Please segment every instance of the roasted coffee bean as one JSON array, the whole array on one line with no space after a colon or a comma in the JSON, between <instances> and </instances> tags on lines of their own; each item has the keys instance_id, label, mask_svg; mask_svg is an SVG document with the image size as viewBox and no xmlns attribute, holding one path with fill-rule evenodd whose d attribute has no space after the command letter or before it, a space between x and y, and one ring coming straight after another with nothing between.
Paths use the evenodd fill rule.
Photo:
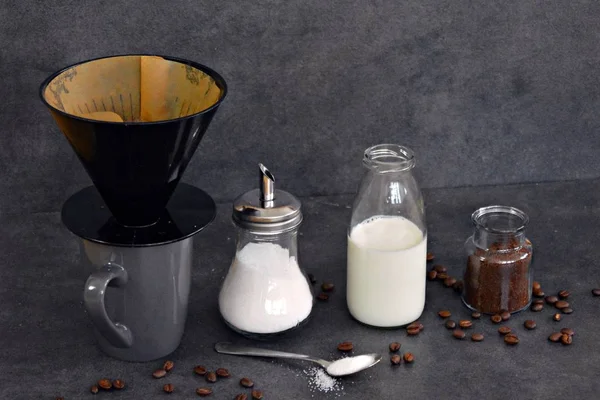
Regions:
<instances>
[{"instance_id":1,"label":"roasted coffee bean","mask_svg":"<svg viewBox=\"0 0 600 400\"><path fill-rule=\"evenodd\" d=\"M418 322L414 322L410 324L406 327L407 330L412 329L416 329L420 330L421 328L420 329L421 324Z\"/></svg>"},{"instance_id":2,"label":"roasted coffee bean","mask_svg":"<svg viewBox=\"0 0 600 400\"><path fill-rule=\"evenodd\" d=\"M391 344L390 342L389 348L390 352L396 352L400 350L401 344L397 342L392 342Z\"/></svg>"},{"instance_id":3,"label":"roasted coffee bean","mask_svg":"<svg viewBox=\"0 0 600 400\"><path fill-rule=\"evenodd\" d=\"M569 307L561 309L561 312L564 314L571 314L573 311L573 309Z\"/></svg>"},{"instance_id":4,"label":"roasted coffee bean","mask_svg":"<svg viewBox=\"0 0 600 400\"><path fill-rule=\"evenodd\" d=\"M480 333L473 333L471 336L471 340L475 342L480 342L484 340L484 335Z\"/></svg>"},{"instance_id":5,"label":"roasted coffee bean","mask_svg":"<svg viewBox=\"0 0 600 400\"><path fill-rule=\"evenodd\" d=\"M558 322L559 321L561 320L561 314L559 313L557 313L553 315L553 320Z\"/></svg>"},{"instance_id":6,"label":"roasted coffee bean","mask_svg":"<svg viewBox=\"0 0 600 400\"><path fill-rule=\"evenodd\" d=\"M154 371L152 375L154 378L159 379L164 377L168 373L163 369L159 369L155 371Z\"/></svg>"},{"instance_id":7,"label":"roasted coffee bean","mask_svg":"<svg viewBox=\"0 0 600 400\"><path fill-rule=\"evenodd\" d=\"M498 328L498 332L502 335L506 335L511 333L511 328L507 326L501 326Z\"/></svg>"},{"instance_id":8,"label":"roasted coffee bean","mask_svg":"<svg viewBox=\"0 0 600 400\"><path fill-rule=\"evenodd\" d=\"M514 334L511 333L504 336L504 342L509 345L515 345L519 343L519 341L518 337Z\"/></svg>"},{"instance_id":9,"label":"roasted coffee bean","mask_svg":"<svg viewBox=\"0 0 600 400\"><path fill-rule=\"evenodd\" d=\"M567 345L573 344L572 343L573 339L572 336L571 336L567 334L562 334L561 338L560 340L562 344Z\"/></svg>"},{"instance_id":10,"label":"roasted coffee bean","mask_svg":"<svg viewBox=\"0 0 600 400\"><path fill-rule=\"evenodd\" d=\"M473 312L471 316L474 319L480 319L481 317L481 313L479 312Z\"/></svg>"},{"instance_id":11,"label":"roasted coffee bean","mask_svg":"<svg viewBox=\"0 0 600 400\"><path fill-rule=\"evenodd\" d=\"M97 382L97 386L102 389L105 390L109 390L112 388L112 384L110 380L108 379L102 379Z\"/></svg>"},{"instance_id":12,"label":"roasted coffee bean","mask_svg":"<svg viewBox=\"0 0 600 400\"><path fill-rule=\"evenodd\" d=\"M555 304L558 300L559 301L558 297L553 295L549 295L551 296L546 296L545 299L546 303L550 304L551 305Z\"/></svg>"},{"instance_id":13,"label":"roasted coffee bean","mask_svg":"<svg viewBox=\"0 0 600 400\"><path fill-rule=\"evenodd\" d=\"M592 292L593 296L597 296L596 297L600 296L600 288L595 288L597 289L592 289Z\"/></svg>"},{"instance_id":14,"label":"roasted coffee bean","mask_svg":"<svg viewBox=\"0 0 600 400\"><path fill-rule=\"evenodd\" d=\"M168 360L164 362L163 369L168 372L169 372L173 369L174 365L173 361Z\"/></svg>"},{"instance_id":15,"label":"roasted coffee bean","mask_svg":"<svg viewBox=\"0 0 600 400\"><path fill-rule=\"evenodd\" d=\"M438 312L438 315L442 318L449 318L451 316L451 312L448 310L442 310Z\"/></svg>"},{"instance_id":16,"label":"roasted coffee bean","mask_svg":"<svg viewBox=\"0 0 600 400\"><path fill-rule=\"evenodd\" d=\"M247 400L247 395L245 394L238 394L235 398L234 400Z\"/></svg>"},{"instance_id":17,"label":"roasted coffee bean","mask_svg":"<svg viewBox=\"0 0 600 400\"><path fill-rule=\"evenodd\" d=\"M536 322L532 320L526 320L524 323L524 327L529 330L532 330L536 328Z\"/></svg>"},{"instance_id":18,"label":"roasted coffee bean","mask_svg":"<svg viewBox=\"0 0 600 400\"><path fill-rule=\"evenodd\" d=\"M447 273L443 272L438 272L437 276L437 280L443 281L449 277L449 275Z\"/></svg>"},{"instance_id":19,"label":"roasted coffee bean","mask_svg":"<svg viewBox=\"0 0 600 400\"><path fill-rule=\"evenodd\" d=\"M535 281L534 281L532 285L532 289L535 290L540 290L541 288L541 286L539 282Z\"/></svg>"},{"instance_id":20,"label":"roasted coffee bean","mask_svg":"<svg viewBox=\"0 0 600 400\"><path fill-rule=\"evenodd\" d=\"M317 297L318 300L323 301L327 301L329 299L329 295L325 293L320 293Z\"/></svg>"},{"instance_id":21,"label":"roasted coffee bean","mask_svg":"<svg viewBox=\"0 0 600 400\"><path fill-rule=\"evenodd\" d=\"M459 323L459 327L465 329L471 328L472 326L472 321L468 320L460 320Z\"/></svg>"},{"instance_id":22,"label":"roasted coffee bean","mask_svg":"<svg viewBox=\"0 0 600 400\"><path fill-rule=\"evenodd\" d=\"M428 270L427 276L430 281L434 281L437 277L437 272L434 270L430 270L429 272Z\"/></svg>"},{"instance_id":23,"label":"roasted coffee bean","mask_svg":"<svg viewBox=\"0 0 600 400\"><path fill-rule=\"evenodd\" d=\"M207 369L203 366L202 366L199 365L194 368L194 373L198 375L204 376L207 372Z\"/></svg>"},{"instance_id":24,"label":"roasted coffee bean","mask_svg":"<svg viewBox=\"0 0 600 400\"><path fill-rule=\"evenodd\" d=\"M173 393L174 390L174 386L170 383L163 385L163 391L166 393Z\"/></svg>"},{"instance_id":25,"label":"roasted coffee bean","mask_svg":"<svg viewBox=\"0 0 600 400\"><path fill-rule=\"evenodd\" d=\"M533 300L532 305L537 304L539 304L543 306L544 302L544 300L540 299L535 299L537 300Z\"/></svg>"},{"instance_id":26,"label":"roasted coffee bean","mask_svg":"<svg viewBox=\"0 0 600 400\"><path fill-rule=\"evenodd\" d=\"M392 365L398 365L400 364L402 359L400 355L396 354L395 354L390 357L390 361Z\"/></svg>"},{"instance_id":27,"label":"roasted coffee bean","mask_svg":"<svg viewBox=\"0 0 600 400\"><path fill-rule=\"evenodd\" d=\"M92 387L91 385L90 392L93 394L97 394L99 391L99 389L97 385L93 385Z\"/></svg>"},{"instance_id":28,"label":"roasted coffee bean","mask_svg":"<svg viewBox=\"0 0 600 400\"><path fill-rule=\"evenodd\" d=\"M570 292L566 290L562 290L558 292L558 296L562 299L566 299L570 296Z\"/></svg>"},{"instance_id":29,"label":"roasted coffee bean","mask_svg":"<svg viewBox=\"0 0 600 400\"><path fill-rule=\"evenodd\" d=\"M495 314L490 317L490 318L492 322L496 324L502 322L502 318L501 315L497 314Z\"/></svg>"},{"instance_id":30,"label":"roasted coffee bean","mask_svg":"<svg viewBox=\"0 0 600 400\"><path fill-rule=\"evenodd\" d=\"M449 277L445 279L443 283L445 287L451 288L457 281L456 279L452 277Z\"/></svg>"},{"instance_id":31,"label":"roasted coffee bean","mask_svg":"<svg viewBox=\"0 0 600 400\"><path fill-rule=\"evenodd\" d=\"M446 328L448 329L452 329L456 328L456 322L452 320L446 320L445 325Z\"/></svg>"},{"instance_id":32,"label":"roasted coffee bean","mask_svg":"<svg viewBox=\"0 0 600 400\"><path fill-rule=\"evenodd\" d=\"M426 261L432 261L435 257L433 253L428 252L426 255Z\"/></svg>"},{"instance_id":33,"label":"roasted coffee bean","mask_svg":"<svg viewBox=\"0 0 600 400\"><path fill-rule=\"evenodd\" d=\"M240 380L240 385L246 388L252 388L254 385L253 381L248 378L245 377Z\"/></svg>"},{"instance_id":34,"label":"roasted coffee bean","mask_svg":"<svg viewBox=\"0 0 600 400\"><path fill-rule=\"evenodd\" d=\"M308 276L310 283L314 285L317 281L313 274L312 273L308 273Z\"/></svg>"},{"instance_id":35,"label":"roasted coffee bean","mask_svg":"<svg viewBox=\"0 0 600 400\"><path fill-rule=\"evenodd\" d=\"M533 296L540 298L543 298L545 296L545 292L544 294L543 290L539 289L540 290L533 290Z\"/></svg>"},{"instance_id":36,"label":"roasted coffee bean","mask_svg":"<svg viewBox=\"0 0 600 400\"><path fill-rule=\"evenodd\" d=\"M334 284L332 283L323 283L321 286L322 291L325 292L330 292L334 290Z\"/></svg>"},{"instance_id":37,"label":"roasted coffee bean","mask_svg":"<svg viewBox=\"0 0 600 400\"><path fill-rule=\"evenodd\" d=\"M563 334L566 334L570 336L573 336L575 332L574 331L573 329L569 328L563 328L559 331Z\"/></svg>"},{"instance_id":38,"label":"roasted coffee bean","mask_svg":"<svg viewBox=\"0 0 600 400\"><path fill-rule=\"evenodd\" d=\"M404 354L403 358L405 363L410 363L414 362L415 357L414 356L412 353L408 352Z\"/></svg>"},{"instance_id":39,"label":"roasted coffee bean","mask_svg":"<svg viewBox=\"0 0 600 400\"><path fill-rule=\"evenodd\" d=\"M417 327L413 327L415 328L407 328L406 331L409 336L414 336L419 334L420 333L420 329Z\"/></svg>"},{"instance_id":40,"label":"roasted coffee bean","mask_svg":"<svg viewBox=\"0 0 600 400\"><path fill-rule=\"evenodd\" d=\"M553 305L557 308L560 309L568 308L569 307L569 303L568 302L563 300L559 300Z\"/></svg>"},{"instance_id":41,"label":"roasted coffee bean","mask_svg":"<svg viewBox=\"0 0 600 400\"><path fill-rule=\"evenodd\" d=\"M125 388L125 383L124 381L120 379L117 379L113 381L112 384L113 387L118 390L121 390Z\"/></svg>"},{"instance_id":42,"label":"roasted coffee bean","mask_svg":"<svg viewBox=\"0 0 600 400\"><path fill-rule=\"evenodd\" d=\"M453 338L459 339L461 340L465 338L466 335L465 332L459 329L455 329L452 334L455 337Z\"/></svg>"},{"instance_id":43,"label":"roasted coffee bean","mask_svg":"<svg viewBox=\"0 0 600 400\"><path fill-rule=\"evenodd\" d=\"M447 267L443 265L437 264L433 266L433 268L438 274L441 273L447 273Z\"/></svg>"},{"instance_id":44,"label":"roasted coffee bean","mask_svg":"<svg viewBox=\"0 0 600 400\"><path fill-rule=\"evenodd\" d=\"M458 280L453 286L454 291L458 293L461 293L464 287L464 283L462 280Z\"/></svg>"},{"instance_id":45,"label":"roasted coffee bean","mask_svg":"<svg viewBox=\"0 0 600 400\"><path fill-rule=\"evenodd\" d=\"M348 352L353 350L353 346L352 342L348 341L338 344L337 349L340 351L344 352Z\"/></svg>"},{"instance_id":46,"label":"roasted coffee bean","mask_svg":"<svg viewBox=\"0 0 600 400\"><path fill-rule=\"evenodd\" d=\"M543 310L543 305L541 304L536 303L531 306L531 311L535 312L539 312Z\"/></svg>"},{"instance_id":47,"label":"roasted coffee bean","mask_svg":"<svg viewBox=\"0 0 600 400\"><path fill-rule=\"evenodd\" d=\"M255 400L262 400L263 398L263 393L259 390L253 390L251 393L252 399Z\"/></svg>"},{"instance_id":48,"label":"roasted coffee bean","mask_svg":"<svg viewBox=\"0 0 600 400\"><path fill-rule=\"evenodd\" d=\"M207 374L205 376L206 381L210 383L215 383L217 380L217 376L215 372L207 372Z\"/></svg>"},{"instance_id":49,"label":"roasted coffee bean","mask_svg":"<svg viewBox=\"0 0 600 400\"><path fill-rule=\"evenodd\" d=\"M196 391L197 396L206 397L212 394L212 389L208 388L197 388Z\"/></svg>"},{"instance_id":50,"label":"roasted coffee bean","mask_svg":"<svg viewBox=\"0 0 600 400\"><path fill-rule=\"evenodd\" d=\"M548 338L548 340L552 342L556 342L560 341L563 334L559 332L554 332L556 333L552 333Z\"/></svg>"},{"instance_id":51,"label":"roasted coffee bean","mask_svg":"<svg viewBox=\"0 0 600 400\"><path fill-rule=\"evenodd\" d=\"M230 377L230 374L228 370L224 368L218 368L216 371L216 375L221 378L226 378Z\"/></svg>"},{"instance_id":52,"label":"roasted coffee bean","mask_svg":"<svg viewBox=\"0 0 600 400\"><path fill-rule=\"evenodd\" d=\"M510 312L506 311L502 311L500 315L503 321L507 321L509 320L511 316Z\"/></svg>"}]
</instances>

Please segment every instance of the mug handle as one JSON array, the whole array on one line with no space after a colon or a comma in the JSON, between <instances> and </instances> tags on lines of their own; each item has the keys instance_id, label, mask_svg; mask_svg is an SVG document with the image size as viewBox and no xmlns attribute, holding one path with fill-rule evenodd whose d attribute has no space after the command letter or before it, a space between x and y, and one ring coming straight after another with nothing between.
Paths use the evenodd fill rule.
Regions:
<instances>
[{"instance_id":1,"label":"mug handle","mask_svg":"<svg viewBox=\"0 0 600 400\"><path fill-rule=\"evenodd\" d=\"M112 286L119 287L127 283L128 277L126 270L121 266L111 263L107 263L97 271L93 272L87 279L84 289L84 304L92 320L96 327L105 339L112 345L119 348L128 348L132 346L133 342L133 337L131 331L126 325L119 323L114 323L109 317L106 311L104 298L107 286Z\"/></svg>"}]
</instances>

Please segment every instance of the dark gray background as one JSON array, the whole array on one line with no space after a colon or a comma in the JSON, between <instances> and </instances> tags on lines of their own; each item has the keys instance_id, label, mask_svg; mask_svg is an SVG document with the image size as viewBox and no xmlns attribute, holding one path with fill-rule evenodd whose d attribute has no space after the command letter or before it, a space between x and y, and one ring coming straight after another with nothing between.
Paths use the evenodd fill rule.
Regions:
<instances>
[{"instance_id":1,"label":"dark gray background","mask_svg":"<svg viewBox=\"0 0 600 400\"><path fill-rule=\"evenodd\" d=\"M595 160L600 143L597 131L600 124L600 76L597 65L600 58L600 1L525 0L496 2L440 0L396 1L204 1L200 0L148 1L66 1L4 0L0 2L0 172L0 210L7 212L57 211L67 196L90 181L38 98L38 86L44 78L57 69L88 58L131 52L153 52L189 58L217 69L229 83L229 94L183 179L206 190L218 200L228 201L255 184L256 164L263 161L287 189L300 196L354 192L360 176L362 151L373 143L394 142L412 147L416 152L422 187L439 187L579 179L600 176Z\"/></svg>"}]
</instances>

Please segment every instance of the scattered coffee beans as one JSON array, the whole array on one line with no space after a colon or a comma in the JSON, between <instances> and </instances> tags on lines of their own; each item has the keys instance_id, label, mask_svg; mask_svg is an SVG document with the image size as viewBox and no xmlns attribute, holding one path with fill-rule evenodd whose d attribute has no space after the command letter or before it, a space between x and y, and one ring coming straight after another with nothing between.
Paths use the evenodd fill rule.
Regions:
<instances>
[{"instance_id":1,"label":"scattered coffee beans","mask_svg":"<svg viewBox=\"0 0 600 400\"><path fill-rule=\"evenodd\" d=\"M454 338L461 340L465 338L466 336L465 332L459 329L455 329L452 334Z\"/></svg>"},{"instance_id":2,"label":"scattered coffee beans","mask_svg":"<svg viewBox=\"0 0 600 400\"><path fill-rule=\"evenodd\" d=\"M559 321L561 320L561 314L559 313L557 313L553 315L553 320L558 322Z\"/></svg>"},{"instance_id":3,"label":"scattered coffee beans","mask_svg":"<svg viewBox=\"0 0 600 400\"><path fill-rule=\"evenodd\" d=\"M443 265L438 264L433 266L434 270L439 274L440 273L447 273L447 267Z\"/></svg>"},{"instance_id":4,"label":"scattered coffee beans","mask_svg":"<svg viewBox=\"0 0 600 400\"><path fill-rule=\"evenodd\" d=\"M406 327L407 331L409 329L421 329L421 324L418 322L414 322L410 324Z\"/></svg>"},{"instance_id":5,"label":"scattered coffee beans","mask_svg":"<svg viewBox=\"0 0 600 400\"><path fill-rule=\"evenodd\" d=\"M208 388L197 388L196 390L196 394L199 396L204 397L208 396L212 394L212 389Z\"/></svg>"},{"instance_id":6,"label":"scattered coffee beans","mask_svg":"<svg viewBox=\"0 0 600 400\"><path fill-rule=\"evenodd\" d=\"M428 261L432 261L435 257L433 253L427 253L426 256L426 260Z\"/></svg>"},{"instance_id":7,"label":"scattered coffee beans","mask_svg":"<svg viewBox=\"0 0 600 400\"><path fill-rule=\"evenodd\" d=\"M102 389L105 390L109 390L112 388L112 384L110 380L108 379L102 379L97 382L97 386Z\"/></svg>"},{"instance_id":8,"label":"scattered coffee beans","mask_svg":"<svg viewBox=\"0 0 600 400\"><path fill-rule=\"evenodd\" d=\"M561 312L564 314L571 314L573 311L573 309L569 307L561 309Z\"/></svg>"},{"instance_id":9,"label":"scattered coffee beans","mask_svg":"<svg viewBox=\"0 0 600 400\"><path fill-rule=\"evenodd\" d=\"M215 372L208 372L205 376L206 381L210 383L215 383L217 380L217 376Z\"/></svg>"},{"instance_id":10,"label":"scattered coffee beans","mask_svg":"<svg viewBox=\"0 0 600 400\"><path fill-rule=\"evenodd\" d=\"M452 320L446 320L445 325L446 328L448 329L452 329L456 328L456 322Z\"/></svg>"},{"instance_id":11,"label":"scattered coffee beans","mask_svg":"<svg viewBox=\"0 0 600 400\"><path fill-rule=\"evenodd\" d=\"M152 375L155 379L159 379L164 377L168 373L163 369L158 369L152 373Z\"/></svg>"},{"instance_id":12,"label":"scattered coffee beans","mask_svg":"<svg viewBox=\"0 0 600 400\"><path fill-rule=\"evenodd\" d=\"M557 308L560 309L568 308L569 307L569 303L568 302L563 300L559 300L553 305Z\"/></svg>"},{"instance_id":13,"label":"scattered coffee beans","mask_svg":"<svg viewBox=\"0 0 600 400\"><path fill-rule=\"evenodd\" d=\"M408 352L404 354L403 358L405 363L410 363L414 362L414 355L412 353Z\"/></svg>"},{"instance_id":14,"label":"scattered coffee beans","mask_svg":"<svg viewBox=\"0 0 600 400\"><path fill-rule=\"evenodd\" d=\"M536 290L534 289L532 293L534 294L532 295L539 298L543 298L545 295L545 293L540 289Z\"/></svg>"},{"instance_id":15,"label":"scattered coffee beans","mask_svg":"<svg viewBox=\"0 0 600 400\"><path fill-rule=\"evenodd\" d=\"M490 318L492 322L496 324L501 322L502 321L502 317L498 314L495 314L490 317Z\"/></svg>"},{"instance_id":16,"label":"scattered coffee beans","mask_svg":"<svg viewBox=\"0 0 600 400\"><path fill-rule=\"evenodd\" d=\"M501 326L498 328L498 332L502 335L506 335L511 333L511 328L507 326Z\"/></svg>"},{"instance_id":17,"label":"scattered coffee beans","mask_svg":"<svg viewBox=\"0 0 600 400\"><path fill-rule=\"evenodd\" d=\"M353 346L352 342L347 341L339 344L338 343L337 349L340 351L344 352L348 352L353 350Z\"/></svg>"},{"instance_id":18,"label":"scattered coffee beans","mask_svg":"<svg viewBox=\"0 0 600 400\"><path fill-rule=\"evenodd\" d=\"M503 321L508 321L510 319L511 315L509 311L503 310L500 315Z\"/></svg>"},{"instance_id":19,"label":"scattered coffee beans","mask_svg":"<svg viewBox=\"0 0 600 400\"><path fill-rule=\"evenodd\" d=\"M252 399L255 400L262 400L263 398L263 393L259 390L253 390L251 393Z\"/></svg>"},{"instance_id":20,"label":"scattered coffee beans","mask_svg":"<svg viewBox=\"0 0 600 400\"><path fill-rule=\"evenodd\" d=\"M199 365L194 368L194 373L198 375L203 376L207 373L207 369L203 366L202 366Z\"/></svg>"},{"instance_id":21,"label":"scattered coffee beans","mask_svg":"<svg viewBox=\"0 0 600 400\"><path fill-rule=\"evenodd\" d=\"M471 328L472 326L472 321L468 320L460 320L459 323L459 327L465 329Z\"/></svg>"},{"instance_id":22,"label":"scattered coffee beans","mask_svg":"<svg viewBox=\"0 0 600 400\"><path fill-rule=\"evenodd\" d=\"M310 283L314 285L317 281L315 277L312 273L308 273L308 276Z\"/></svg>"},{"instance_id":23,"label":"scattered coffee beans","mask_svg":"<svg viewBox=\"0 0 600 400\"><path fill-rule=\"evenodd\" d=\"M515 345L519 343L519 339L518 338L515 334L510 333L504 336L504 342L509 345Z\"/></svg>"},{"instance_id":24,"label":"scattered coffee beans","mask_svg":"<svg viewBox=\"0 0 600 400\"><path fill-rule=\"evenodd\" d=\"M457 281L456 279L452 277L449 277L445 279L443 283L445 287L451 288Z\"/></svg>"},{"instance_id":25,"label":"scattered coffee beans","mask_svg":"<svg viewBox=\"0 0 600 400\"><path fill-rule=\"evenodd\" d=\"M437 280L443 281L449 277L449 275L447 273L443 272L438 272L437 276Z\"/></svg>"},{"instance_id":26,"label":"scattered coffee beans","mask_svg":"<svg viewBox=\"0 0 600 400\"><path fill-rule=\"evenodd\" d=\"M556 342L560 341L563 334L559 332L554 332L556 333L552 333L548 338L548 340L552 342Z\"/></svg>"},{"instance_id":27,"label":"scattered coffee beans","mask_svg":"<svg viewBox=\"0 0 600 400\"><path fill-rule=\"evenodd\" d=\"M552 295L550 296L546 296L545 299L546 303L550 304L551 305L555 304L558 300L559 300L557 296Z\"/></svg>"},{"instance_id":28,"label":"scattered coffee beans","mask_svg":"<svg viewBox=\"0 0 600 400\"><path fill-rule=\"evenodd\" d=\"M226 378L230 377L230 374L228 370L224 368L218 368L216 371L216 375L221 378Z\"/></svg>"},{"instance_id":29,"label":"scattered coffee beans","mask_svg":"<svg viewBox=\"0 0 600 400\"><path fill-rule=\"evenodd\" d=\"M442 318L449 318L451 316L451 312L447 310L442 310L438 312L438 315Z\"/></svg>"},{"instance_id":30,"label":"scattered coffee beans","mask_svg":"<svg viewBox=\"0 0 600 400\"><path fill-rule=\"evenodd\" d=\"M561 338L560 340L563 345L568 345L572 344L573 339L572 336L571 336L567 334L562 334Z\"/></svg>"},{"instance_id":31,"label":"scattered coffee beans","mask_svg":"<svg viewBox=\"0 0 600 400\"><path fill-rule=\"evenodd\" d=\"M329 295L325 293L320 293L317 297L318 300L323 301L327 301L329 299Z\"/></svg>"},{"instance_id":32,"label":"scattered coffee beans","mask_svg":"<svg viewBox=\"0 0 600 400\"><path fill-rule=\"evenodd\" d=\"M414 336L419 334L420 333L420 329L418 327L414 327L412 328L407 328L406 331L409 336Z\"/></svg>"},{"instance_id":33,"label":"scattered coffee beans","mask_svg":"<svg viewBox=\"0 0 600 400\"><path fill-rule=\"evenodd\" d=\"M252 388L254 385L253 381L248 378L245 377L240 380L240 385L246 388Z\"/></svg>"},{"instance_id":34,"label":"scattered coffee beans","mask_svg":"<svg viewBox=\"0 0 600 400\"><path fill-rule=\"evenodd\" d=\"M536 322L533 320L526 320L524 323L524 327L529 330L532 330L536 328Z\"/></svg>"},{"instance_id":35,"label":"scattered coffee beans","mask_svg":"<svg viewBox=\"0 0 600 400\"><path fill-rule=\"evenodd\" d=\"M454 291L458 293L462 293L464 287L464 283L462 280L458 280L453 286Z\"/></svg>"},{"instance_id":36,"label":"scattered coffee beans","mask_svg":"<svg viewBox=\"0 0 600 400\"><path fill-rule=\"evenodd\" d=\"M97 385L93 385L92 387L91 385L90 392L93 394L97 394L99 391L99 389Z\"/></svg>"},{"instance_id":37,"label":"scattered coffee beans","mask_svg":"<svg viewBox=\"0 0 600 400\"><path fill-rule=\"evenodd\" d=\"M173 361L168 360L164 362L163 369L168 372L169 372L173 369L174 365Z\"/></svg>"},{"instance_id":38,"label":"scattered coffee beans","mask_svg":"<svg viewBox=\"0 0 600 400\"><path fill-rule=\"evenodd\" d=\"M573 329L569 328L563 328L559 331L563 334L566 334L570 336L573 336L575 332L574 331Z\"/></svg>"},{"instance_id":39,"label":"scattered coffee beans","mask_svg":"<svg viewBox=\"0 0 600 400\"><path fill-rule=\"evenodd\" d=\"M390 361L392 365L399 365L401 363L401 359L402 359L400 355L396 354L395 354L390 357Z\"/></svg>"},{"instance_id":40,"label":"scattered coffee beans","mask_svg":"<svg viewBox=\"0 0 600 400\"><path fill-rule=\"evenodd\" d=\"M235 398L235 400L247 400L247 395L245 394L238 394Z\"/></svg>"},{"instance_id":41,"label":"scattered coffee beans","mask_svg":"<svg viewBox=\"0 0 600 400\"><path fill-rule=\"evenodd\" d=\"M534 300L533 299L532 305L537 304L539 304L543 306L544 302L544 300L538 299Z\"/></svg>"},{"instance_id":42,"label":"scattered coffee beans","mask_svg":"<svg viewBox=\"0 0 600 400\"><path fill-rule=\"evenodd\" d=\"M125 383L124 381L120 379L117 379L113 381L112 384L113 387L118 390L121 390L125 388Z\"/></svg>"},{"instance_id":43,"label":"scattered coffee beans","mask_svg":"<svg viewBox=\"0 0 600 400\"><path fill-rule=\"evenodd\" d=\"M334 290L334 284L332 283L323 283L321 286L322 291L325 292L330 292Z\"/></svg>"},{"instance_id":44,"label":"scattered coffee beans","mask_svg":"<svg viewBox=\"0 0 600 400\"><path fill-rule=\"evenodd\" d=\"M596 297L600 296L600 288L595 288L597 289L593 289L592 292L593 296L597 296Z\"/></svg>"},{"instance_id":45,"label":"scattered coffee beans","mask_svg":"<svg viewBox=\"0 0 600 400\"><path fill-rule=\"evenodd\" d=\"M481 317L481 313L479 312L473 312L471 316L474 319L480 319Z\"/></svg>"},{"instance_id":46,"label":"scattered coffee beans","mask_svg":"<svg viewBox=\"0 0 600 400\"><path fill-rule=\"evenodd\" d=\"M401 344L397 342L392 342L389 346L390 353L391 352L396 352L400 350Z\"/></svg>"},{"instance_id":47,"label":"scattered coffee beans","mask_svg":"<svg viewBox=\"0 0 600 400\"><path fill-rule=\"evenodd\" d=\"M163 385L163 391L166 393L173 393L174 390L174 386L170 383Z\"/></svg>"},{"instance_id":48,"label":"scattered coffee beans","mask_svg":"<svg viewBox=\"0 0 600 400\"><path fill-rule=\"evenodd\" d=\"M480 333L473 333L471 336L471 340L475 342L480 342L484 340L484 335Z\"/></svg>"},{"instance_id":49,"label":"scattered coffee beans","mask_svg":"<svg viewBox=\"0 0 600 400\"><path fill-rule=\"evenodd\" d=\"M539 312L543 310L543 305L538 303L534 303L536 304L532 304L531 309L531 311L535 312Z\"/></svg>"},{"instance_id":50,"label":"scattered coffee beans","mask_svg":"<svg viewBox=\"0 0 600 400\"><path fill-rule=\"evenodd\" d=\"M532 289L535 290L540 290L541 288L541 286L539 282L535 281L534 281L532 285Z\"/></svg>"},{"instance_id":51,"label":"scattered coffee beans","mask_svg":"<svg viewBox=\"0 0 600 400\"><path fill-rule=\"evenodd\" d=\"M437 272L434 270L429 270L427 274L428 279L431 281L435 280L437 277Z\"/></svg>"},{"instance_id":52,"label":"scattered coffee beans","mask_svg":"<svg viewBox=\"0 0 600 400\"><path fill-rule=\"evenodd\" d=\"M562 290L558 292L558 296L563 300L568 298L570 294L570 292L566 290Z\"/></svg>"}]
</instances>

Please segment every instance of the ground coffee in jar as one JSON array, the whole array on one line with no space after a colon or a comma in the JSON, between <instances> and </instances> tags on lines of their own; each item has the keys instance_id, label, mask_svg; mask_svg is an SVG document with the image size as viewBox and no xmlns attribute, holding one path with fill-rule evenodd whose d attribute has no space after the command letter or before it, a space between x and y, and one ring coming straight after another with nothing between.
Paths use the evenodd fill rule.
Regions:
<instances>
[{"instance_id":1,"label":"ground coffee in jar","mask_svg":"<svg viewBox=\"0 0 600 400\"><path fill-rule=\"evenodd\" d=\"M475 226L474 234L467 241L465 246L468 254L467 263L464 278L463 302L471 309L486 313L500 313L501 311L516 312L528 307L531 301L531 293L532 275L531 264L533 251L531 242L525 237L525 231L528 221L527 215L522 211L512 207L500 206L491 206L478 209L473 213L472 220Z\"/></svg>"}]
</instances>

